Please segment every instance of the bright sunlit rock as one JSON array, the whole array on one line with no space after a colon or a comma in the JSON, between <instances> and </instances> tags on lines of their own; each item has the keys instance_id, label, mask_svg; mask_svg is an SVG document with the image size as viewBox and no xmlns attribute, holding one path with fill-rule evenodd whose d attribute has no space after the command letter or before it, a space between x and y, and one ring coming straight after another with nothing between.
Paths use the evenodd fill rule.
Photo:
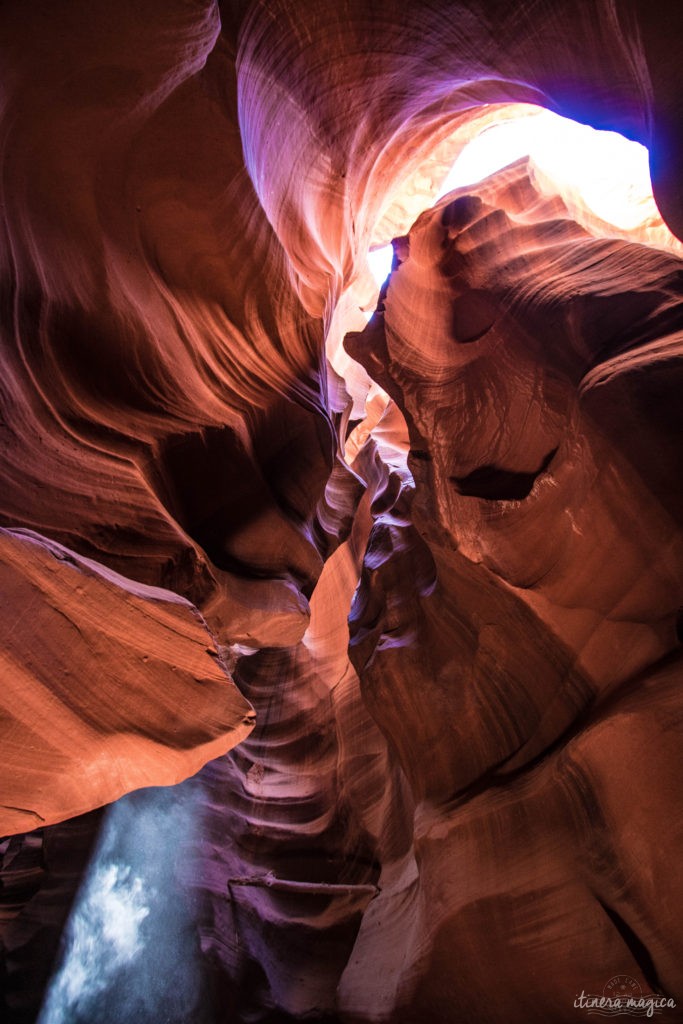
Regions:
<instances>
[{"instance_id":1,"label":"bright sunlit rock","mask_svg":"<svg viewBox=\"0 0 683 1024\"><path fill-rule=\"evenodd\" d=\"M624 230L634 229L644 221L660 217L652 196L647 149L615 132L599 131L541 109L537 114L518 118L486 129L465 148L442 185L439 197L455 189L478 181L521 157L529 155L535 164L559 185L570 185L577 189L586 205L600 218Z\"/></svg>"},{"instance_id":2,"label":"bright sunlit rock","mask_svg":"<svg viewBox=\"0 0 683 1024\"><path fill-rule=\"evenodd\" d=\"M556 184L560 192L569 189L578 195L589 210L602 220L622 230L631 231L645 224L660 222L660 217L652 195L647 149L643 146L628 140L616 132L599 131L539 108L537 114L524 107L522 115L488 127L465 147L441 186L437 199L455 189L475 183L522 157L529 156L537 167ZM378 285L383 283L391 269L392 249L389 244L368 254L368 263Z\"/></svg>"},{"instance_id":3,"label":"bright sunlit rock","mask_svg":"<svg viewBox=\"0 0 683 1024\"><path fill-rule=\"evenodd\" d=\"M386 279L391 269L393 251L391 245L387 245L368 253L368 263L371 271L377 283L380 287Z\"/></svg>"}]
</instances>

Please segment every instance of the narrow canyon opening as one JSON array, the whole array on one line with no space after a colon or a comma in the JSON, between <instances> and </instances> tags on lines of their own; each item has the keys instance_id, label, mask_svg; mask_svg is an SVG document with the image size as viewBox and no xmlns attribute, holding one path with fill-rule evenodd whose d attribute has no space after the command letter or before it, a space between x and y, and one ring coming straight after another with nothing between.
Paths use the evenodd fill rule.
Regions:
<instances>
[{"instance_id":1,"label":"narrow canyon opening","mask_svg":"<svg viewBox=\"0 0 683 1024\"><path fill-rule=\"evenodd\" d=\"M8 0L0 10L0 595L0 750L0 990L8 1024L465 1024L577 1024L588 1000L637 993L673 1020L683 995L681 709L683 226L678 183L681 33L674 12L639 3L496 4L478 0L318 4L295 0L129 2L45 5Z\"/></svg>"}]
</instances>

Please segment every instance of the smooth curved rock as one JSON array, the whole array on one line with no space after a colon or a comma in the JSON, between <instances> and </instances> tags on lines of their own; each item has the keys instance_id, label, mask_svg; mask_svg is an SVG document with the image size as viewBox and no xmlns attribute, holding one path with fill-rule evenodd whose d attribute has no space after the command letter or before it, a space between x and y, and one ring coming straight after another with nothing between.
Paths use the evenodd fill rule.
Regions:
<instances>
[{"instance_id":1,"label":"smooth curved rock","mask_svg":"<svg viewBox=\"0 0 683 1024\"><path fill-rule=\"evenodd\" d=\"M576 1021L575 996L622 974L682 1001L680 849L681 468L680 463L681 249L658 220L630 233L599 221L578 196L522 162L426 212L452 160L474 134L531 102L649 146L654 193L667 226L682 239L679 6L606 0L508 4L493 0L198 2L73 0L57 5L7 0L0 11L0 351L0 521L5 570L4 797L7 832L81 813L142 785L169 784L204 768L187 797L196 827L178 846L173 891L195 909L181 924L211 978L209 1018L280 1024L288 1020L518 1024ZM51 958L77 882L42 862L42 849L83 852L81 825L72 821L0 843L6 882L3 934L8 1006L26 1024L38 1004L39 957ZM395 268L368 326L363 312L375 301L365 253L395 236ZM122 973L98 997L96 1017L122 1024Z\"/></svg>"},{"instance_id":2,"label":"smooth curved rock","mask_svg":"<svg viewBox=\"0 0 683 1024\"><path fill-rule=\"evenodd\" d=\"M35 534L1 530L0 537L2 592L6 610L1 629L2 663L1 677L3 770L0 791L0 831L5 835L63 820L112 801L132 789L154 783L173 784L194 773L205 763L241 741L253 728L255 714L222 667L214 642L195 608L177 595L131 582Z\"/></svg>"},{"instance_id":3,"label":"smooth curved rock","mask_svg":"<svg viewBox=\"0 0 683 1024\"><path fill-rule=\"evenodd\" d=\"M675 832L663 836L641 802L644 789L672 795L672 780L681 772L678 609L683 575L680 469L675 410L681 354L681 260L635 243L593 237L571 220L558 197L545 197L524 160L478 185L473 194L454 193L422 216L396 248L402 252L378 311L364 332L347 337L347 347L392 396L407 417L415 489L406 526L404 493L397 520L389 507L375 519L351 616L351 649L366 704L396 752L417 803L414 834L418 879L400 944L388 919L406 884L396 871L366 917L340 992L353 1018L409 1021L462 1019L486 1011L494 1021L575 1020L575 994L601 992L606 974L635 977L644 992L668 992L680 1001L681 977L675 962L681 931L659 904L650 880L666 872L669 897L680 900L682 879L664 866L681 855ZM388 941L396 942L390 961L402 966L380 986ZM554 985L540 990L537 971Z\"/></svg>"}]
</instances>

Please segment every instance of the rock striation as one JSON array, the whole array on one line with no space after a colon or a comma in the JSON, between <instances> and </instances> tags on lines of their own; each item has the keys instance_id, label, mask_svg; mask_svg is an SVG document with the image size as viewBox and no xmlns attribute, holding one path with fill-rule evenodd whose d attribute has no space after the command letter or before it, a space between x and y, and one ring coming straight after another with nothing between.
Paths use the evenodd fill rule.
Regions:
<instances>
[{"instance_id":1,"label":"rock striation","mask_svg":"<svg viewBox=\"0 0 683 1024\"><path fill-rule=\"evenodd\" d=\"M169 592L133 584L109 570L33 533L3 530L0 535L3 598L9 608L2 627L2 714L0 734L4 756L0 822L6 835L75 816L149 783L172 784L197 771L205 762L246 737L254 725L254 712L220 664L218 652L199 614L187 601Z\"/></svg>"},{"instance_id":2,"label":"rock striation","mask_svg":"<svg viewBox=\"0 0 683 1024\"><path fill-rule=\"evenodd\" d=\"M675 928L652 887L677 855L677 839L654 828L646 791L669 792L680 769L679 743L667 735L679 718L681 549L678 459L664 387L677 388L675 366L681 350L680 259L633 242L593 237L569 218L561 202L540 192L524 160L478 186L475 194L452 194L422 216L396 247L395 267L381 306L363 333L347 336L347 348L387 390L407 418L414 485L375 520L351 617L351 650L366 705L395 750L416 801L413 842L420 875L399 953L390 956L404 964L382 991L394 1020L467 1019L485 1006L492 1020L574 1020L573 991L601 992L606 963L620 964L647 991L678 990ZM367 913L341 990L360 1018L370 1017L386 963L382 931L397 895L389 884ZM552 989L539 994L538 977L553 978ZM558 892L572 895L558 918ZM666 379L657 354L671 353ZM635 438L651 439L650 456Z\"/></svg>"},{"instance_id":3,"label":"rock striation","mask_svg":"<svg viewBox=\"0 0 683 1024\"><path fill-rule=\"evenodd\" d=\"M683 351L680 63L681 9L637 0L500 3L496 0L343 2L167 0L51 4L6 0L0 11L0 479L0 834L0 941L4 1008L14 1024L74 1019L157 1024L138 979L159 974L155 947L177 934L201 965L202 1001L177 1000L177 1024L322 1022L355 1024L576 1022L579 992L599 993L614 976L683 1004L681 832L681 373ZM431 205L450 164L472 136L532 103L647 144L658 217L629 232L601 221L572 189L555 185L526 159ZM65 927L116 850L111 899L137 884L126 948L87 992L93 960L60 982L76 943ZM115 829L150 830L154 806L169 812L148 893L132 866L135 831L116 844ZM377 300L366 265L367 248L394 239L394 267ZM191 779L155 802L154 792L121 812L123 794ZM173 916L174 927L154 933L145 896Z\"/></svg>"}]
</instances>

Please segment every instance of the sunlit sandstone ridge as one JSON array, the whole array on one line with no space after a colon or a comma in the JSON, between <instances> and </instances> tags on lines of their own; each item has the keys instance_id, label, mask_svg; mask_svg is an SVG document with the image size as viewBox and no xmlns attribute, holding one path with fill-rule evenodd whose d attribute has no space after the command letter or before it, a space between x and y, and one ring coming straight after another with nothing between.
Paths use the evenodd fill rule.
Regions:
<instances>
[{"instance_id":1,"label":"sunlit sandstone ridge","mask_svg":"<svg viewBox=\"0 0 683 1024\"><path fill-rule=\"evenodd\" d=\"M681 264L679 6L636 2L490 3L139 2L16 3L0 9L2 181L0 445L3 606L0 702L3 1000L14 1021L251 1021L548 1023L580 1020L573 1000L619 975L683 1003L681 740ZM480 130L522 113L529 102L647 145L658 210L632 229L602 220L577 190L524 159L430 208L454 158ZM394 236L394 270L367 325L363 309L375 301L365 253ZM179 996L168 1006L145 996L150 977L173 971ZM204 768L186 787L133 797L100 815L87 813L141 787L179 783ZM154 844L154 809L179 825L173 841Z\"/></svg>"}]
</instances>

